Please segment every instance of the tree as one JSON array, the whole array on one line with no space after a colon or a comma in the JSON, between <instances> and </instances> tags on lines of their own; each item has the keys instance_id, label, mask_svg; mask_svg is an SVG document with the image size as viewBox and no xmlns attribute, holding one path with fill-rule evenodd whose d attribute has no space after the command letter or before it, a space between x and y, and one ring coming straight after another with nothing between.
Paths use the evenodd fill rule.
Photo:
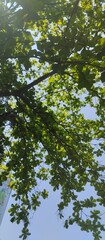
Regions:
<instances>
[{"instance_id":1,"label":"tree","mask_svg":"<svg viewBox=\"0 0 105 240\"><path fill-rule=\"evenodd\" d=\"M13 197L17 203L11 205L10 213L12 222L16 222L19 224L22 219L25 224L20 237L24 240L30 234L28 230L29 218L29 214L31 210L35 210L41 204L41 198L46 199L48 195L47 189L38 189L38 180L48 181L55 192L58 188L61 193L61 199L58 205L58 209L60 218L64 217L63 212L64 208L72 204L73 208L71 215L65 221L65 227L76 223L80 226L82 230L89 231L93 233L94 240L101 239L101 231L105 231L105 227L101 220L101 214L97 204L105 207L105 165L100 162L99 157L102 156L105 150L105 116L104 112L105 108L105 52L104 1L93 0L73 0L69 1L65 0L35 0L31 1L25 0L11 0L6 1L0 0L0 76L1 88L0 93L1 101L0 105L1 109L0 119L1 127L1 168L3 169L1 179L1 183L10 177L9 186L14 190ZM96 115L95 119L87 119L81 110L87 106L94 109ZM81 194L89 184L96 193L96 198L91 195L81 200Z\"/></svg>"}]
</instances>

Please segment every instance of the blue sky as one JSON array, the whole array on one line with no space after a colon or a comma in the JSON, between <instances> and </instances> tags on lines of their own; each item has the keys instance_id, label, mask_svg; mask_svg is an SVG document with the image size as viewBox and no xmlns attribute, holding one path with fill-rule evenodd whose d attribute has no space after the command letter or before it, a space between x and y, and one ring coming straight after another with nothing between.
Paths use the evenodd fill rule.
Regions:
<instances>
[{"instance_id":1,"label":"blue sky","mask_svg":"<svg viewBox=\"0 0 105 240\"><path fill-rule=\"evenodd\" d=\"M65 229L63 226L63 220L60 220L57 213L57 204L59 201L59 193L54 193L50 188L50 194L49 199L43 201L41 206L32 216L31 222L29 227L31 232L31 235L27 240L54 240L59 240L57 239L64 240L93 240L93 239L92 235L81 231L77 225L73 226L72 225L69 229ZM20 225L10 223L10 219L9 214L6 208L6 210L1 226L0 236L0 240L9 240L7 239L14 240L20 240L19 235L21 231L22 224ZM9 208L10 205L13 200L14 199L10 198L7 208ZM103 233L103 236L102 240L105 240L105 233ZM70 209L67 209L68 213L69 213ZM104 221L105 219L105 214L104 216Z\"/></svg>"}]
</instances>

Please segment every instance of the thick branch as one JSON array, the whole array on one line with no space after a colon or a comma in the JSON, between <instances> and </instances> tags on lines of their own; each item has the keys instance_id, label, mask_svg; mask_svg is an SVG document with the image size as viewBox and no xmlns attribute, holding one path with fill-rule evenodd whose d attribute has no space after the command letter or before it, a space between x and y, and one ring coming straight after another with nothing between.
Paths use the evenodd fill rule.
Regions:
<instances>
[{"instance_id":1,"label":"thick branch","mask_svg":"<svg viewBox=\"0 0 105 240\"><path fill-rule=\"evenodd\" d=\"M0 114L0 123L7 121L14 122L16 120L17 114L15 112L11 111L7 112L2 113L4 114Z\"/></svg>"},{"instance_id":2,"label":"thick branch","mask_svg":"<svg viewBox=\"0 0 105 240\"><path fill-rule=\"evenodd\" d=\"M44 81L45 80L49 77L55 74L56 73L54 70L50 72L45 74L32 82L31 83L24 86L17 90L10 91L6 90L4 91L0 91L0 97L2 97L15 96L16 98L16 96L20 97L21 94L25 92L39 83Z\"/></svg>"},{"instance_id":3,"label":"thick branch","mask_svg":"<svg viewBox=\"0 0 105 240\"><path fill-rule=\"evenodd\" d=\"M28 90L33 87L39 83L43 82L45 80L49 77L55 74L56 73L54 70L50 72L45 74L46 75L44 75L40 77L36 80L35 80L29 84L25 86L23 86L23 87L19 89L19 92L23 93L24 92Z\"/></svg>"},{"instance_id":4,"label":"thick branch","mask_svg":"<svg viewBox=\"0 0 105 240\"><path fill-rule=\"evenodd\" d=\"M2 91L1 89L0 93L0 97L6 97L13 96L12 91L7 91L9 90Z\"/></svg>"}]
</instances>

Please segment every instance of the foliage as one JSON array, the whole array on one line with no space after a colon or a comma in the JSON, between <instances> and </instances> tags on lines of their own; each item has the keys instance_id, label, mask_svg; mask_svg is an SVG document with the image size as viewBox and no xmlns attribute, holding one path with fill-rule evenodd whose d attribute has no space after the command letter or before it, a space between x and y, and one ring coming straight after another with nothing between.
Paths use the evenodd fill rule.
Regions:
<instances>
[{"instance_id":1,"label":"foliage","mask_svg":"<svg viewBox=\"0 0 105 240\"><path fill-rule=\"evenodd\" d=\"M1 183L9 177L11 179L9 185L14 191L15 204L12 204L10 209L11 221L19 224L21 220L25 223L20 237L25 240L30 233L28 229L30 210L35 210L40 206L41 198L45 199L49 196L47 189L39 189L38 185L39 181L48 181L55 192L58 188L61 193L61 198L58 205L59 217L64 217L63 212L64 208L72 204L72 213L65 221L65 227L76 223L84 230L88 232L91 231L95 240L101 239L101 232L105 230L105 225L103 225L101 218L101 214L98 208L99 204L105 207L105 165L100 162L100 157L105 151L105 138L104 134L105 128L105 85L105 14L104 1L94 0L70 0L30 0L10 0L6 1L0 0L0 94L1 100L0 107L1 111L0 115L1 133L1 164L2 172ZM95 198L91 195L80 198L88 185L96 192ZM94 109L95 114L94 118L87 118L83 112L84 108L90 107L90 111ZM91 209L86 214L87 208Z\"/></svg>"}]
</instances>

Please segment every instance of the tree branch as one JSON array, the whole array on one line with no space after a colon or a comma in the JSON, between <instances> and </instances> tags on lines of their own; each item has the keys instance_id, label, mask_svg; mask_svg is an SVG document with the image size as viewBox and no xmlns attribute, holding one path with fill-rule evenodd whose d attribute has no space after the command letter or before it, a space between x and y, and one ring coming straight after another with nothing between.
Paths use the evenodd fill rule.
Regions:
<instances>
[{"instance_id":1,"label":"tree branch","mask_svg":"<svg viewBox=\"0 0 105 240\"><path fill-rule=\"evenodd\" d=\"M35 80L29 84L25 86L23 86L23 87L19 89L19 92L23 93L24 92L28 90L33 87L39 83L43 82L45 80L49 77L55 74L56 73L54 70L50 72L45 74L37 79L38 80Z\"/></svg>"},{"instance_id":2,"label":"tree branch","mask_svg":"<svg viewBox=\"0 0 105 240\"><path fill-rule=\"evenodd\" d=\"M40 83L45 80L49 77L55 74L57 72L53 70L50 72L45 74L32 82L31 83L24 86L16 90L10 91L6 90L4 91L0 91L0 97L2 97L15 96L16 98L16 96L20 97L21 94L27 91L31 88L38 84L39 83Z\"/></svg>"},{"instance_id":3,"label":"tree branch","mask_svg":"<svg viewBox=\"0 0 105 240\"><path fill-rule=\"evenodd\" d=\"M8 112L4 112L3 114L0 114L0 123L7 121L14 122L15 121L17 116L16 112L15 112L12 110Z\"/></svg>"}]
</instances>

